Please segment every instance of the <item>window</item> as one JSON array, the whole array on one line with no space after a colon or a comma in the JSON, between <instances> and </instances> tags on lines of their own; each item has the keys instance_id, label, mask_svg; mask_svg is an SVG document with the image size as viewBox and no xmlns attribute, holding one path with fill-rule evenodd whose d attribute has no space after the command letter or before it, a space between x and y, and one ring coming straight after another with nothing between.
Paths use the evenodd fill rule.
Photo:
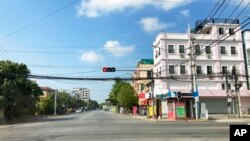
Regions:
<instances>
[{"instance_id":1,"label":"window","mask_svg":"<svg viewBox=\"0 0 250 141\"><path fill-rule=\"evenodd\" d=\"M225 90L225 84L223 82L222 84L221 87L222 85L222 90Z\"/></svg>"},{"instance_id":2,"label":"window","mask_svg":"<svg viewBox=\"0 0 250 141\"><path fill-rule=\"evenodd\" d=\"M235 46L231 46L231 54L234 55L236 54L236 47Z\"/></svg>"},{"instance_id":3,"label":"window","mask_svg":"<svg viewBox=\"0 0 250 141\"><path fill-rule=\"evenodd\" d=\"M175 74L175 72L174 65L169 65L169 74Z\"/></svg>"},{"instance_id":4,"label":"window","mask_svg":"<svg viewBox=\"0 0 250 141\"><path fill-rule=\"evenodd\" d=\"M155 56L156 59L158 56L158 51L156 51Z\"/></svg>"},{"instance_id":5,"label":"window","mask_svg":"<svg viewBox=\"0 0 250 141\"><path fill-rule=\"evenodd\" d=\"M161 53L161 49L159 47L159 55L158 53L159 57Z\"/></svg>"},{"instance_id":6,"label":"window","mask_svg":"<svg viewBox=\"0 0 250 141\"><path fill-rule=\"evenodd\" d=\"M196 74L202 74L202 70L201 66L196 66Z\"/></svg>"},{"instance_id":7,"label":"window","mask_svg":"<svg viewBox=\"0 0 250 141\"><path fill-rule=\"evenodd\" d=\"M195 54L198 55L201 53L200 48L201 47L197 45L196 47L195 45Z\"/></svg>"},{"instance_id":8,"label":"window","mask_svg":"<svg viewBox=\"0 0 250 141\"><path fill-rule=\"evenodd\" d=\"M206 48L205 46L206 54L211 54L211 50L210 46L206 46Z\"/></svg>"},{"instance_id":9,"label":"window","mask_svg":"<svg viewBox=\"0 0 250 141\"><path fill-rule=\"evenodd\" d=\"M228 90L231 90L231 86L232 85L228 84Z\"/></svg>"},{"instance_id":10,"label":"window","mask_svg":"<svg viewBox=\"0 0 250 141\"><path fill-rule=\"evenodd\" d=\"M172 45L168 45L168 53L174 53L174 46Z\"/></svg>"},{"instance_id":11,"label":"window","mask_svg":"<svg viewBox=\"0 0 250 141\"><path fill-rule=\"evenodd\" d=\"M144 89L144 84L139 84L141 85L140 88L141 88L140 91L143 91Z\"/></svg>"},{"instance_id":12,"label":"window","mask_svg":"<svg viewBox=\"0 0 250 141\"><path fill-rule=\"evenodd\" d=\"M159 75L161 75L161 66L159 69Z\"/></svg>"},{"instance_id":13,"label":"window","mask_svg":"<svg viewBox=\"0 0 250 141\"><path fill-rule=\"evenodd\" d=\"M185 45L179 45L179 51L180 55L181 53L185 53L184 46Z\"/></svg>"},{"instance_id":14,"label":"window","mask_svg":"<svg viewBox=\"0 0 250 141\"><path fill-rule=\"evenodd\" d=\"M212 74L212 66L207 66L207 74Z\"/></svg>"},{"instance_id":15,"label":"window","mask_svg":"<svg viewBox=\"0 0 250 141\"><path fill-rule=\"evenodd\" d=\"M229 28L229 35L234 35L234 28Z\"/></svg>"},{"instance_id":16,"label":"window","mask_svg":"<svg viewBox=\"0 0 250 141\"><path fill-rule=\"evenodd\" d=\"M227 71L227 66L222 66L222 72L224 75Z\"/></svg>"},{"instance_id":17,"label":"window","mask_svg":"<svg viewBox=\"0 0 250 141\"><path fill-rule=\"evenodd\" d=\"M182 65L181 67L180 65L180 74L186 74L185 68L186 67Z\"/></svg>"},{"instance_id":18,"label":"window","mask_svg":"<svg viewBox=\"0 0 250 141\"><path fill-rule=\"evenodd\" d=\"M225 46L221 46L220 49L220 53L222 54L226 54L226 51Z\"/></svg>"},{"instance_id":19,"label":"window","mask_svg":"<svg viewBox=\"0 0 250 141\"><path fill-rule=\"evenodd\" d=\"M219 34L224 34L224 28L219 28Z\"/></svg>"}]
</instances>

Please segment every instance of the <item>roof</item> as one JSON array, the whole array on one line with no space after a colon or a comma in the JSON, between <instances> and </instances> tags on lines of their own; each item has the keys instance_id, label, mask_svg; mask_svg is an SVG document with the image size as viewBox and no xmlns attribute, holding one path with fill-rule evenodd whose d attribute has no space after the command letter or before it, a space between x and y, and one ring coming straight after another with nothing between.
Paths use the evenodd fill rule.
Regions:
<instances>
[{"instance_id":1,"label":"roof","mask_svg":"<svg viewBox=\"0 0 250 141\"><path fill-rule=\"evenodd\" d=\"M41 91L55 91L55 90L49 87L39 87L43 90Z\"/></svg>"},{"instance_id":2,"label":"roof","mask_svg":"<svg viewBox=\"0 0 250 141\"><path fill-rule=\"evenodd\" d=\"M139 62L139 64L154 64L154 60L152 59L141 59Z\"/></svg>"}]
</instances>

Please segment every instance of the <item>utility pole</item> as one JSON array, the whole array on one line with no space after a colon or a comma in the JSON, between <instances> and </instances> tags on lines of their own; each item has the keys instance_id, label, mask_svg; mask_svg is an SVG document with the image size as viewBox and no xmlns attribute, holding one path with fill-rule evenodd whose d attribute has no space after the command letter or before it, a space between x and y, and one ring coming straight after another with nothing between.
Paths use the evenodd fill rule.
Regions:
<instances>
[{"instance_id":1,"label":"utility pole","mask_svg":"<svg viewBox=\"0 0 250 141\"><path fill-rule=\"evenodd\" d=\"M229 93L228 80L228 71L227 70L224 72L222 73L225 73L226 85L227 101L226 100L227 104L227 109L228 115L230 118L231 114L231 104L229 100Z\"/></svg>"},{"instance_id":2,"label":"utility pole","mask_svg":"<svg viewBox=\"0 0 250 141\"><path fill-rule=\"evenodd\" d=\"M54 104L54 115L58 114L56 112L57 99L57 90L55 91Z\"/></svg>"},{"instance_id":3,"label":"utility pole","mask_svg":"<svg viewBox=\"0 0 250 141\"><path fill-rule=\"evenodd\" d=\"M151 85L152 97L152 106L153 114L153 118L157 119L156 118L154 110L154 80L153 76L154 78L153 70L151 70L151 77L152 81L151 79L152 83Z\"/></svg>"},{"instance_id":4,"label":"utility pole","mask_svg":"<svg viewBox=\"0 0 250 141\"><path fill-rule=\"evenodd\" d=\"M189 42L190 52L191 64L190 69L191 67L192 88L192 93L194 97L195 103L195 116L196 120L199 119L199 97L197 89L196 80L196 61L195 52L194 48L193 41L194 40L191 34L190 24L189 26L188 24L189 38Z\"/></svg>"},{"instance_id":5,"label":"utility pole","mask_svg":"<svg viewBox=\"0 0 250 141\"><path fill-rule=\"evenodd\" d=\"M239 91L240 85L238 82L238 76L236 68L236 66L233 66L232 71L233 76L234 74L235 86L235 90L237 98L237 112L238 110L237 114L238 112L238 117L241 118L242 118L241 103L240 95Z\"/></svg>"}]
</instances>

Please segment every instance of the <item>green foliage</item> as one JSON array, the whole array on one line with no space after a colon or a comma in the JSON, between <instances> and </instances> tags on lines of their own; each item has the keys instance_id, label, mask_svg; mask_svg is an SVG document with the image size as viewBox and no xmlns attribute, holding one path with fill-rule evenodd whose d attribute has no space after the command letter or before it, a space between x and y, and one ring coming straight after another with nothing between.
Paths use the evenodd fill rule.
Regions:
<instances>
[{"instance_id":1,"label":"green foliage","mask_svg":"<svg viewBox=\"0 0 250 141\"><path fill-rule=\"evenodd\" d=\"M113 86L109 95L109 98L107 100L113 105L118 105L123 107L127 109L131 109L133 105L134 106L137 106L138 104L138 99L135 95L135 93L133 87L128 83L124 82L120 80L117 80Z\"/></svg>"},{"instance_id":2,"label":"green foliage","mask_svg":"<svg viewBox=\"0 0 250 141\"><path fill-rule=\"evenodd\" d=\"M54 102L52 98L50 97L40 97L40 99L38 103L38 108L39 108L38 112L40 115L44 115L53 114L54 110Z\"/></svg>"},{"instance_id":3,"label":"green foliage","mask_svg":"<svg viewBox=\"0 0 250 141\"><path fill-rule=\"evenodd\" d=\"M94 100L90 100L89 103L89 109L92 110L99 108L99 106L98 102Z\"/></svg>"},{"instance_id":4,"label":"green foliage","mask_svg":"<svg viewBox=\"0 0 250 141\"><path fill-rule=\"evenodd\" d=\"M113 105L118 105L119 104L117 99L118 95L118 92L123 83L122 81L118 79L119 80L116 80L114 85L113 86L109 95L109 98L107 100Z\"/></svg>"},{"instance_id":5,"label":"green foliage","mask_svg":"<svg viewBox=\"0 0 250 141\"><path fill-rule=\"evenodd\" d=\"M71 96L69 93L63 92L58 92L57 95L57 103L56 108L57 114L63 114L67 113L69 109L74 109L74 110L78 108L83 107L81 108L87 107L87 102L86 102L82 100L76 99L76 98ZM54 113L54 108L55 94L52 95L47 97L41 97L39 102L38 103L39 110L39 114L44 115L50 115Z\"/></svg>"},{"instance_id":6,"label":"green foliage","mask_svg":"<svg viewBox=\"0 0 250 141\"><path fill-rule=\"evenodd\" d=\"M117 98L119 105L125 108L130 109L134 106L137 106L138 104L138 99L135 95L134 89L132 87L129 83L125 83L125 81L122 86L120 88L118 92L118 96Z\"/></svg>"},{"instance_id":7,"label":"green foliage","mask_svg":"<svg viewBox=\"0 0 250 141\"><path fill-rule=\"evenodd\" d=\"M0 61L0 72L5 74L9 74L16 77L11 77L3 75L2 74L2 79L0 79L0 96L3 96L2 103L4 109L5 117L8 120L14 118L12 117L17 117L21 116L30 115L35 113L37 107L36 104L38 100L38 98L42 93L41 89L40 89L36 83L28 79L28 76L30 72L25 64L20 64L9 61Z\"/></svg>"},{"instance_id":8,"label":"green foliage","mask_svg":"<svg viewBox=\"0 0 250 141\"><path fill-rule=\"evenodd\" d=\"M105 102L101 103L99 105L100 110L101 109L103 109L103 106L108 104Z\"/></svg>"}]
</instances>

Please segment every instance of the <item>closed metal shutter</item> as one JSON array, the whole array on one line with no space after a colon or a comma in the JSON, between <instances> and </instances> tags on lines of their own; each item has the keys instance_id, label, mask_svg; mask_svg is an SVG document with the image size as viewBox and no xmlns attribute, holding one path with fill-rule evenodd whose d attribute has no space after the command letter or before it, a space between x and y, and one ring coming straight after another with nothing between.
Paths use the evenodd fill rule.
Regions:
<instances>
[{"instance_id":1,"label":"closed metal shutter","mask_svg":"<svg viewBox=\"0 0 250 141\"><path fill-rule=\"evenodd\" d=\"M211 98L207 99L201 99L201 103L206 103L206 108L208 109L208 113L211 114L226 114L227 112L226 99L224 98Z\"/></svg>"}]
</instances>

